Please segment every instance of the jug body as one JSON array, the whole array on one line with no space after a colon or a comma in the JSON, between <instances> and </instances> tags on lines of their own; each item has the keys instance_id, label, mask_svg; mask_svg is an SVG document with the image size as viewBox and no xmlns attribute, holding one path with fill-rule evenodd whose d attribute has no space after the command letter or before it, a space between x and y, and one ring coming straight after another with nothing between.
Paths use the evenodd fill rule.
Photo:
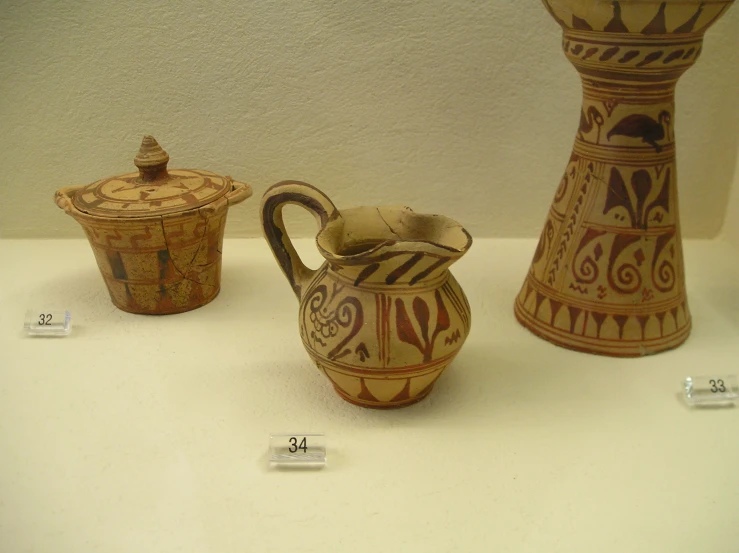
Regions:
<instances>
[{"instance_id":1,"label":"jug body","mask_svg":"<svg viewBox=\"0 0 739 553\"><path fill-rule=\"evenodd\" d=\"M301 183L292 182L275 185L264 195L262 214L265 234L299 301L299 326L302 342L310 357L327 377L342 398L361 407L390 408L407 406L426 397L439 377L460 350L470 332L471 314L467 298L448 268L471 246L471 239L461 226L444 217L417 215L407 208L356 208L339 212L322 193ZM309 271L299 260L282 226L281 205L295 202L313 211L321 227L316 244L327 261L316 271Z\"/></svg>"},{"instance_id":2,"label":"jug body","mask_svg":"<svg viewBox=\"0 0 739 553\"><path fill-rule=\"evenodd\" d=\"M388 285L381 280L413 258L415 252L389 259L377 272L377 280L357 284L325 263L310 282L300 303L299 319L301 339L309 355L331 382L339 395L346 400L358 405L377 408L402 407L423 399L431 390L437 379L460 350L470 330L470 308L464 293L447 268L430 279L410 286L407 281Z\"/></svg>"}]
</instances>

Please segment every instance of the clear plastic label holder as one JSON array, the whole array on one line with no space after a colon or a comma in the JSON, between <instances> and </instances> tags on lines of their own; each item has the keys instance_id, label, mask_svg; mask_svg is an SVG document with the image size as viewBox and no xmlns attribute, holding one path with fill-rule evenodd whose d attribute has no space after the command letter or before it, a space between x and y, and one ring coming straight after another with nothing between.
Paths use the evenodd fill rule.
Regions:
<instances>
[{"instance_id":1,"label":"clear plastic label holder","mask_svg":"<svg viewBox=\"0 0 739 553\"><path fill-rule=\"evenodd\" d=\"M693 407L708 406L725 406L734 405L739 399L739 380L736 375L726 375L724 376L697 376L687 377L684 381L684 398L687 404Z\"/></svg>"},{"instance_id":2,"label":"clear plastic label holder","mask_svg":"<svg viewBox=\"0 0 739 553\"><path fill-rule=\"evenodd\" d=\"M269 463L271 468L282 469L323 469L326 465L326 438L324 434L312 433L280 433L278 434L270 434L269 453Z\"/></svg>"},{"instance_id":3,"label":"clear plastic label holder","mask_svg":"<svg viewBox=\"0 0 739 553\"><path fill-rule=\"evenodd\" d=\"M72 328L71 323L71 316L69 311L63 310L35 309L29 309L25 314L24 328L27 334L31 336L44 336L59 337L68 336L71 332Z\"/></svg>"}]
</instances>

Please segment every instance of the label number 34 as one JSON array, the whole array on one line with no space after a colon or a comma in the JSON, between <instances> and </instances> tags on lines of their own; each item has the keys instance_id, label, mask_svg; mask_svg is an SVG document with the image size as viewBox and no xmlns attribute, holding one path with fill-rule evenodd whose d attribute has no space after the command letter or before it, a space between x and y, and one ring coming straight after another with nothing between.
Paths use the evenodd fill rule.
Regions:
<instances>
[{"instance_id":1,"label":"label number 34","mask_svg":"<svg viewBox=\"0 0 739 553\"><path fill-rule=\"evenodd\" d=\"M721 392L721 393L726 392L726 388L723 380L719 379L716 380L712 379L708 381L711 386L710 390L712 393L716 393Z\"/></svg>"},{"instance_id":2,"label":"label number 34","mask_svg":"<svg viewBox=\"0 0 739 553\"><path fill-rule=\"evenodd\" d=\"M289 452L294 453L301 449L304 453L307 452L307 442L304 436L300 442L298 442L298 438L292 436L289 440L290 443Z\"/></svg>"}]
</instances>

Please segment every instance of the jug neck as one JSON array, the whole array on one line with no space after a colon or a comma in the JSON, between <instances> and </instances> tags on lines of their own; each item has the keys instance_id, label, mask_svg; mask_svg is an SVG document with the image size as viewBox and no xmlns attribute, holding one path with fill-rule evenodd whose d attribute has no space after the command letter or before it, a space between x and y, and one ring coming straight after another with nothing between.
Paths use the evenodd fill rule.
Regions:
<instances>
[{"instance_id":1,"label":"jug neck","mask_svg":"<svg viewBox=\"0 0 739 553\"><path fill-rule=\"evenodd\" d=\"M403 289L416 289L435 288L442 285L449 276L449 268L460 256L443 255L410 249L402 251L386 251L352 260L332 260L327 263L327 270L338 279L351 286L381 291L390 288L396 291Z\"/></svg>"},{"instance_id":2,"label":"jug neck","mask_svg":"<svg viewBox=\"0 0 739 553\"><path fill-rule=\"evenodd\" d=\"M317 244L320 252L329 263L330 270L343 279L356 286L389 286L404 287L425 286L430 283L442 280L450 265L465 254L471 246L472 239L467 231L458 223L444 216L419 214L406 207L360 207L342 211L341 216L326 222L317 238Z\"/></svg>"}]
</instances>

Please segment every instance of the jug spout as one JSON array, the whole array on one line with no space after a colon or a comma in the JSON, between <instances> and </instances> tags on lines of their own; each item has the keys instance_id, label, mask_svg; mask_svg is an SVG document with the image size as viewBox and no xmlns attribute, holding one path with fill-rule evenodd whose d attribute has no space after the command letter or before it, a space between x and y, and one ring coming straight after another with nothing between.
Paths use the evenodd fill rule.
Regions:
<instances>
[{"instance_id":1,"label":"jug spout","mask_svg":"<svg viewBox=\"0 0 739 553\"><path fill-rule=\"evenodd\" d=\"M352 280L356 284L415 285L434 280L443 275L450 265L465 254L472 245L472 237L459 223L445 216L416 213L408 207L361 207L341 211L342 217L331 220L326 223L317 237L318 249L335 271Z\"/></svg>"}]
</instances>

